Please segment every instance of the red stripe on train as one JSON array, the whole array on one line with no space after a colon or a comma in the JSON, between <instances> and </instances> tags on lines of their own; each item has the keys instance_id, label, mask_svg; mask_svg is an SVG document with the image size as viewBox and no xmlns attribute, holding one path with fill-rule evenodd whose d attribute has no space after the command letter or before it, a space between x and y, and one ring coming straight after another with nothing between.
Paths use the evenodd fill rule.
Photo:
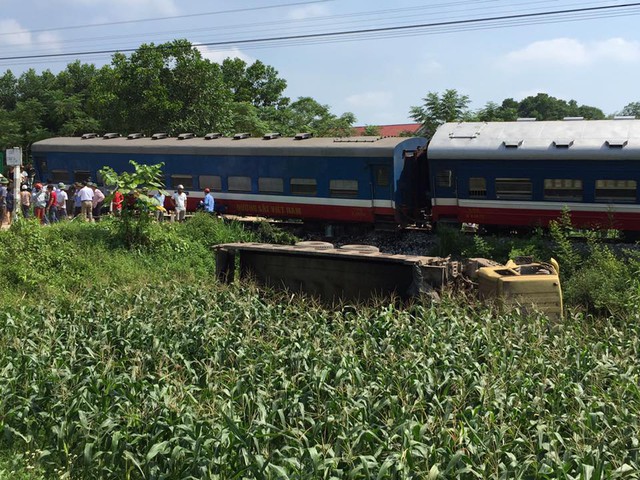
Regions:
<instances>
[{"instance_id":1,"label":"red stripe on train","mask_svg":"<svg viewBox=\"0 0 640 480\"><path fill-rule=\"evenodd\" d=\"M530 209L488 208L460 207L456 206L434 206L432 210L432 217L435 222L446 219L453 220L463 223L475 223L483 225L528 226L538 226L547 227L550 221L558 219L562 213L562 209L552 210ZM607 228L625 230L640 230L640 214L631 212L570 211L572 222L574 226L582 228Z\"/></svg>"}]
</instances>

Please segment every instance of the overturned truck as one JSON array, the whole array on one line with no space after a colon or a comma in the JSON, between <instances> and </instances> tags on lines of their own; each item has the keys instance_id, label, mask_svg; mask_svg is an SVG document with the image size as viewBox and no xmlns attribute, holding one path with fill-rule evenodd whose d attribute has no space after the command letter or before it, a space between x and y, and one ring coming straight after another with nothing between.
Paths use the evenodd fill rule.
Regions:
<instances>
[{"instance_id":1,"label":"overturned truck","mask_svg":"<svg viewBox=\"0 0 640 480\"><path fill-rule=\"evenodd\" d=\"M427 296L435 299L439 290L459 280L477 288L480 298L504 307L515 306L532 307L554 317L561 317L563 308L558 265L554 260L547 264L525 259L501 265L488 259L472 259L457 261L441 257L402 255L382 253L375 247L367 245L347 245L337 248L326 242L300 242L294 246L256 243L231 243L216 246L216 275L220 281L230 283L236 278L237 265L239 278L251 278L266 286L304 293L329 301L357 301L379 296L393 295L405 299Z\"/></svg>"}]
</instances>

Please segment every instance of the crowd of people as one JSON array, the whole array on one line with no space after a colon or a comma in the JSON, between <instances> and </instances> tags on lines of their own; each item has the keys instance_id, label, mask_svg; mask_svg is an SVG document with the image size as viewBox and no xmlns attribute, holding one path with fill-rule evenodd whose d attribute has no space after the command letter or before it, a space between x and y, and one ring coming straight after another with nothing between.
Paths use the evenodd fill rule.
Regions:
<instances>
[{"instance_id":1,"label":"crowd of people","mask_svg":"<svg viewBox=\"0 0 640 480\"><path fill-rule=\"evenodd\" d=\"M82 183L78 182L68 186L61 182L56 185L52 183L44 184L37 182L30 186L28 179L23 178L18 199L14 198L13 183L0 174L0 226L5 223L10 223L15 208L19 207L22 218L36 218L43 224L50 224L75 218L90 222L99 221L102 214L106 196L95 183L88 181ZM174 210L176 221L184 221L187 210L187 196L182 185L178 185L177 190L170 198L169 202ZM122 193L116 190L111 201L110 210L114 215L119 216L127 205L135 208L136 196L126 199ZM155 219L162 221L165 214L165 195L159 190L151 198ZM207 187L204 191L204 199L198 204L198 209L211 214L215 213L215 203L211 190Z\"/></svg>"},{"instance_id":2,"label":"crowd of people","mask_svg":"<svg viewBox=\"0 0 640 480\"><path fill-rule=\"evenodd\" d=\"M22 183L18 200L14 198L12 182L5 177L0 177L0 226L4 223L10 223L15 208L19 206L19 210L23 218L36 218L43 224L50 224L76 217L86 221L95 221L100 219L105 199L104 193L92 182L77 183L68 186L61 182L56 185L51 183L44 185L38 181L30 187L28 183Z\"/></svg>"}]
</instances>

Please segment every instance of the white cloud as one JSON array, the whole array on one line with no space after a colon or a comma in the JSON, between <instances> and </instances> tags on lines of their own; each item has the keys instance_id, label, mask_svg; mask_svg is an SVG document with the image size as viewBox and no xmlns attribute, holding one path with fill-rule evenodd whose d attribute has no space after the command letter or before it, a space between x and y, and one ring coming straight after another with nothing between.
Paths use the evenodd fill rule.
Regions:
<instances>
[{"instance_id":1,"label":"white cloud","mask_svg":"<svg viewBox=\"0 0 640 480\"><path fill-rule=\"evenodd\" d=\"M31 45L32 37L30 32L19 24L19 22L14 19L4 19L0 21L0 31L3 35L0 35L0 45L21 46L26 46Z\"/></svg>"},{"instance_id":2,"label":"white cloud","mask_svg":"<svg viewBox=\"0 0 640 480\"><path fill-rule=\"evenodd\" d=\"M326 15L330 12L327 7L323 5L310 5L306 6L293 9L289 12L288 17L293 20L304 20L309 18L313 18L322 16Z\"/></svg>"},{"instance_id":3,"label":"white cloud","mask_svg":"<svg viewBox=\"0 0 640 480\"><path fill-rule=\"evenodd\" d=\"M352 95L346 98L346 102L352 107L361 108L383 108L391 106L393 101L393 93L386 91L370 91Z\"/></svg>"},{"instance_id":4,"label":"white cloud","mask_svg":"<svg viewBox=\"0 0 640 480\"><path fill-rule=\"evenodd\" d=\"M254 59L235 47L230 49L221 50L215 49L203 45L193 44L200 52L204 58L216 63L222 63L225 58L238 58L249 64L253 64Z\"/></svg>"},{"instance_id":5,"label":"white cloud","mask_svg":"<svg viewBox=\"0 0 640 480\"><path fill-rule=\"evenodd\" d=\"M537 68L541 65L563 65L571 67L582 66L588 66L600 61L634 62L640 60L640 42L625 40L621 38L613 38L601 41L585 42L570 38L558 38L554 39L534 42L522 49L510 52L506 56L506 60L511 64L516 64L520 66L529 66Z\"/></svg>"}]
</instances>

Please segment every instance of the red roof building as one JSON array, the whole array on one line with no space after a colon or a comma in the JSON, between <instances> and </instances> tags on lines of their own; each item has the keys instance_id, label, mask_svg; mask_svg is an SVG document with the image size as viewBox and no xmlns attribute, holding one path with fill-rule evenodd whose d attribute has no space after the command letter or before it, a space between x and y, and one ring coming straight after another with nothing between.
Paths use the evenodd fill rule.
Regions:
<instances>
[{"instance_id":1,"label":"red roof building","mask_svg":"<svg viewBox=\"0 0 640 480\"><path fill-rule=\"evenodd\" d=\"M410 123L408 124L377 125L372 125L368 127L375 127L379 130L379 135L384 137L405 135L408 133L415 135L419 135L418 131L423 124L417 123ZM361 136L365 134L366 126L359 126L357 127L353 127L352 131L354 136Z\"/></svg>"}]
</instances>

